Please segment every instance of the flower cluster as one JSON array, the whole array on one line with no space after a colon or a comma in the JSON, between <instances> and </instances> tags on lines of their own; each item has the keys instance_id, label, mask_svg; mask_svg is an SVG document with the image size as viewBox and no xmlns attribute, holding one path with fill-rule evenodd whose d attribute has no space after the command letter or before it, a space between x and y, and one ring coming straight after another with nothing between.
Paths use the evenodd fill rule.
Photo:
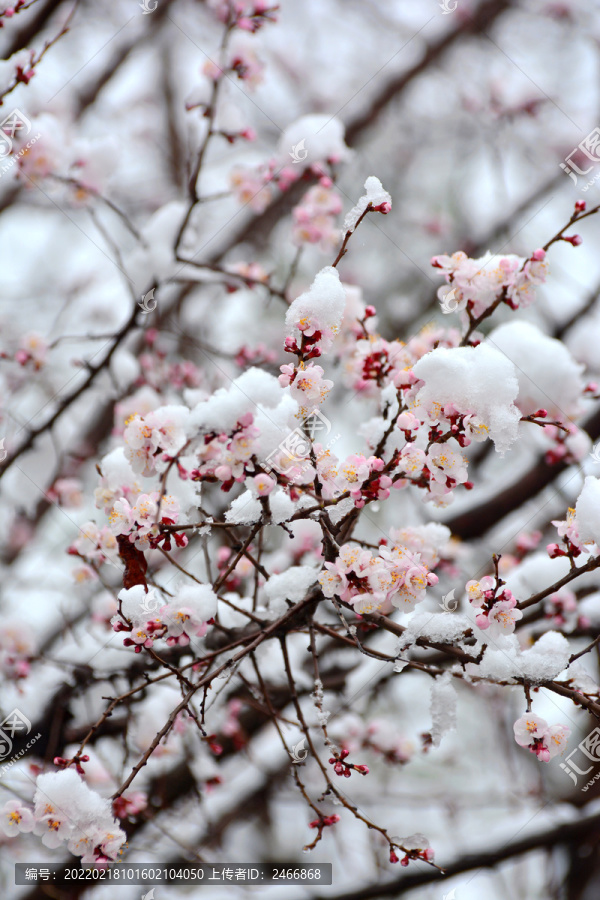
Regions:
<instances>
[{"instance_id":1,"label":"flower cluster","mask_svg":"<svg viewBox=\"0 0 600 900\"><path fill-rule=\"evenodd\" d=\"M323 176L318 184L310 188L302 198L300 202L293 210L293 240L298 246L305 243L318 244L323 252L329 252L336 246L340 237L340 231L335 224L335 218L342 212L342 203L339 195L332 190L332 180L327 176Z\"/></svg>"},{"instance_id":2,"label":"flower cluster","mask_svg":"<svg viewBox=\"0 0 600 900\"><path fill-rule=\"evenodd\" d=\"M527 306L535 299L535 287L545 281L548 267L545 258L545 250L539 249L526 259L513 255L498 257L489 252L479 259L471 259L461 250L449 256L441 255L432 258L431 264L442 271L450 288L443 286L437 291L442 304L451 304L451 311L468 309L474 317L480 316L499 298L512 309Z\"/></svg>"},{"instance_id":3,"label":"flower cluster","mask_svg":"<svg viewBox=\"0 0 600 900\"><path fill-rule=\"evenodd\" d=\"M73 555L78 556L89 562L101 565L108 560L116 564L118 555L117 543L114 530L107 526L99 527L95 522L89 521L80 526L79 535L67 552Z\"/></svg>"},{"instance_id":4,"label":"flower cluster","mask_svg":"<svg viewBox=\"0 0 600 900\"><path fill-rule=\"evenodd\" d=\"M424 599L427 587L437 583L438 577L429 571L418 555L410 552L400 545L382 546L378 555L374 555L371 551L352 544L344 544L335 563L326 562L318 580L326 597L339 597L342 601L351 605L357 613L362 614L378 610L388 613L395 607L405 612L409 612Z\"/></svg>"},{"instance_id":5,"label":"flower cluster","mask_svg":"<svg viewBox=\"0 0 600 900\"><path fill-rule=\"evenodd\" d=\"M37 778L33 809L18 800L10 800L4 805L0 818L0 826L7 836L15 836L20 832L32 832L42 838L42 843L51 850L65 843L72 854L82 857L82 863L114 862L127 837L119 827L112 814L110 802L92 791L73 768L67 768L55 773L42 774Z\"/></svg>"},{"instance_id":6,"label":"flower cluster","mask_svg":"<svg viewBox=\"0 0 600 900\"><path fill-rule=\"evenodd\" d=\"M193 481L222 482L222 490L229 491L236 482L243 482L249 468L254 471L253 465L250 465L251 458L258 450L259 429L255 426L253 414L249 412L240 417L233 428L227 432L223 431L219 433L209 432L204 435L204 443L195 451L198 466L189 473Z\"/></svg>"},{"instance_id":7,"label":"flower cluster","mask_svg":"<svg viewBox=\"0 0 600 900\"><path fill-rule=\"evenodd\" d=\"M125 455L135 473L149 477L159 470L157 462L167 462L181 450L186 442L185 424L190 411L184 407L165 406L149 413L145 417L135 414L128 420L124 431Z\"/></svg>"},{"instance_id":8,"label":"flower cluster","mask_svg":"<svg viewBox=\"0 0 600 900\"><path fill-rule=\"evenodd\" d=\"M115 502L109 515L109 526L113 536L128 535L130 542L135 544L138 550L145 550L156 547L161 541L167 551L171 548L168 533L161 533L160 525L172 526L177 523L179 516L179 503L175 497L168 495L160 496L158 491L150 494L139 494L133 507L126 498L121 498ZM188 540L185 534L174 533L173 536L178 547L186 547Z\"/></svg>"},{"instance_id":9,"label":"flower cluster","mask_svg":"<svg viewBox=\"0 0 600 900\"><path fill-rule=\"evenodd\" d=\"M298 403L303 415L312 407L322 404L334 383L324 377L325 373L322 366L300 362L297 367L291 364L281 365L280 370L279 383L284 387L290 386L292 396ZM319 333L315 325L313 330L305 339L305 344L309 343L312 339L316 340Z\"/></svg>"},{"instance_id":10,"label":"flower cluster","mask_svg":"<svg viewBox=\"0 0 600 900\"><path fill-rule=\"evenodd\" d=\"M203 637L217 612L217 599L209 585L184 586L177 592L177 596L164 603L155 591L146 592L142 584L119 592L120 612L111 619L113 631L129 633L124 640L124 646L133 646L137 654L144 648L151 648L156 640L165 639L169 646L187 646L192 638Z\"/></svg>"},{"instance_id":11,"label":"flower cluster","mask_svg":"<svg viewBox=\"0 0 600 900\"><path fill-rule=\"evenodd\" d=\"M566 520L552 520L552 524L556 526L558 535L561 539L563 546L555 542L547 545L547 550L550 558L555 558L565 556L576 558L586 549L584 543L579 534L579 524L576 517L576 511L572 508L568 508Z\"/></svg>"},{"instance_id":12,"label":"flower cluster","mask_svg":"<svg viewBox=\"0 0 600 900\"><path fill-rule=\"evenodd\" d=\"M527 713L514 722L514 733L516 742L521 746L527 748L537 756L538 760L548 762L554 757L563 753L570 733L568 726L560 725L549 725L544 719L532 713Z\"/></svg>"},{"instance_id":13,"label":"flower cluster","mask_svg":"<svg viewBox=\"0 0 600 900\"><path fill-rule=\"evenodd\" d=\"M482 630L490 630L490 635L507 634L514 632L516 623L524 614L516 608L517 602L509 589L505 588L499 590L495 578L491 576L485 576L479 581L472 580L467 583L466 588L470 603L476 608L476 624Z\"/></svg>"}]
</instances>

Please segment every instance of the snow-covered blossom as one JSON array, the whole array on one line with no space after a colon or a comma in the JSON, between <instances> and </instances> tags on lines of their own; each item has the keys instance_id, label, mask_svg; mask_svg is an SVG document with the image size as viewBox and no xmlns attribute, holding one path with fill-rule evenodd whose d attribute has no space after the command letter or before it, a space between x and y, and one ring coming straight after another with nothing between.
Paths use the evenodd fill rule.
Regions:
<instances>
[{"instance_id":1,"label":"snow-covered blossom","mask_svg":"<svg viewBox=\"0 0 600 900\"><path fill-rule=\"evenodd\" d=\"M528 748L541 761L548 762L554 757L563 753L570 733L569 727L562 725L549 725L544 719L532 713L526 713L514 723L515 740L520 746Z\"/></svg>"},{"instance_id":2,"label":"snow-covered blossom","mask_svg":"<svg viewBox=\"0 0 600 900\"><path fill-rule=\"evenodd\" d=\"M344 220L344 230L352 233L361 217L367 209L385 214L390 213L392 206L392 202L390 194L384 189L379 179L374 176L369 176L366 180L364 186L365 190L365 194L361 196L356 206L349 211Z\"/></svg>"},{"instance_id":3,"label":"snow-covered blossom","mask_svg":"<svg viewBox=\"0 0 600 900\"><path fill-rule=\"evenodd\" d=\"M322 269L316 276L309 290L299 295L292 303L286 313L286 324L290 330L290 337L297 340L299 336L305 344L310 337L309 343L324 351L328 350L332 345L334 338L339 332L346 304L346 295L336 268L329 266Z\"/></svg>"},{"instance_id":4,"label":"snow-covered blossom","mask_svg":"<svg viewBox=\"0 0 600 900\"><path fill-rule=\"evenodd\" d=\"M206 634L208 623L215 617L217 610L217 598L209 585L195 584L181 587L174 596L165 602L156 591L145 592L143 584L128 589L124 589L119 593L120 613L114 615L111 621L114 631L125 632L124 646L133 646L136 652L141 652L143 647L151 648L156 640L165 639L168 645L188 645L191 638L202 637Z\"/></svg>"},{"instance_id":5,"label":"snow-covered blossom","mask_svg":"<svg viewBox=\"0 0 600 900\"><path fill-rule=\"evenodd\" d=\"M82 857L83 862L114 860L127 837L118 826L114 818L109 801L92 791L73 768L65 768L57 772L39 775L36 782L33 816L36 820L32 832L41 837L44 845L51 849L56 848L67 841L70 852Z\"/></svg>"},{"instance_id":6,"label":"snow-covered blossom","mask_svg":"<svg viewBox=\"0 0 600 900\"><path fill-rule=\"evenodd\" d=\"M414 375L424 383L418 390L412 411L424 421L439 424L443 432L459 425L452 421L452 415L477 416L476 431L485 426L498 451L504 453L517 437L521 415L515 404L519 388L514 364L491 344L480 344L475 347L439 348L427 353L413 367Z\"/></svg>"},{"instance_id":7,"label":"snow-covered blossom","mask_svg":"<svg viewBox=\"0 0 600 900\"><path fill-rule=\"evenodd\" d=\"M258 452L260 431L254 424L254 417L251 411L239 416L239 420L229 429L218 432L212 431L204 435L204 442L195 451L198 466L189 473L193 481L222 481L224 489L229 490L235 481L242 482L245 478L252 456ZM253 465L249 468L253 472Z\"/></svg>"}]
</instances>

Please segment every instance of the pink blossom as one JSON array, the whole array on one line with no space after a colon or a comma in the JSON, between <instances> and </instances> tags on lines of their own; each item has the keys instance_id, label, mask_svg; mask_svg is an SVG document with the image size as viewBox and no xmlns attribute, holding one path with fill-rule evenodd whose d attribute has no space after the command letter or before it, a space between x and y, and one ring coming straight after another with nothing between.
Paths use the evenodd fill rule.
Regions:
<instances>
[{"instance_id":1,"label":"pink blossom","mask_svg":"<svg viewBox=\"0 0 600 900\"><path fill-rule=\"evenodd\" d=\"M13 837L21 832L30 832L34 829L35 821L32 811L18 800L9 800L5 804L0 815L0 827L6 836Z\"/></svg>"},{"instance_id":2,"label":"pink blossom","mask_svg":"<svg viewBox=\"0 0 600 900\"><path fill-rule=\"evenodd\" d=\"M537 756L538 760L546 762L563 752L571 730L567 726L559 725L548 726L547 722L542 718L532 713L526 713L514 723L515 740L521 747L526 747Z\"/></svg>"}]
</instances>

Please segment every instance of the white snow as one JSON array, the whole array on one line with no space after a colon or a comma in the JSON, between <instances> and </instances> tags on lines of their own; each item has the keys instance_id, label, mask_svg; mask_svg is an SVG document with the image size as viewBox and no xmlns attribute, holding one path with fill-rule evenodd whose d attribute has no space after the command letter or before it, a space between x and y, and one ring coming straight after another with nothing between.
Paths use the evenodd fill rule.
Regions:
<instances>
[{"instance_id":1,"label":"white snow","mask_svg":"<svg viewBox=\"0 0 600 900\"><path fill-rule=\"evenodd\" d=\"M262 506L258 499L253 497L252 493L249 490L234 499L225 515L226 521L235 524L251 524L259 521L262 514Z\"/></svg>"},{"instance_id":2,"label":"white snow","mask_svg":"<svg viewBox=\"0 0 600 900\"><path fill-rule=\"evenodd\" d=\"M594 542L600 545L600 479L593 476L586 476L584 486L576 502L576 516L579 534L584 542Z\"/></svg>"},{"instance_id":3,"label":"white snow","mask_svg":"<svg viewBox=\"0 0 600 900\"><path fill-rule=\"evenodd\" d=\"M270 609L278 614L286 610L285 601L288 600L293 604L300 602L305 596L308 589L317 581L318 570L309 566L293 566L283 573L272 575L265 585L265 592L269 600Z\"/></svg>"},{"instance_id":4,"label":"white snow","mask_svg":"<svg viewBox=\"0 0 600 900\"><path fill-rule=\"evenodd\" d=\"M334 336L339 332L343 317L346 303L346 295L335 268L328 266L318 272L309 290L298 296L291 304L286 314L286 324L291 330L303 320L316 319L321 327L330 330ZM318 344L325 350L331 346L332 338L324 336Z\"/></svg>"},{"instance_id":5,"label":"white snow","mask_svg":"<svg viewBox=\"0 0 600 900\"><path fill-rule=\"evenodd\" d=\"M433 642L450 643L460 639L468 629L472 628L472 624L463 614L444 612L437 613L425 612L418 612L412 616L401 639L401 645L405 647L413 643L419 638L423 638Z\"/></svg>"},{"instance_id":6,"label":"white snow","mask_svg":"<svg viewBox=\"0 0 600 900\"><path fill-rule=\"evenodd\" d=\"M435 678L431 691L430 710L432 718L431 732L433 747L439 747L443 736L447 733L456 729L457 703L457 695L450 672L446 672Z\"/></svg>"},{"instance_id":7,"label":"white snow","mask_svg":"<svg viewBox=\"0 0 600 900\"><path fill-rule=\"evenodd\" d=\"M269 497L269 505L273 522L277 524L287 521L292 516L295 511L295 504L289 496L283 489L277 488Z\"/></svg>"},{"instance_id":8,"label":"white snow","mask_svg":"<svg viewBox=\"0 0 600 900\"><path fill-rule=\"evenodd\" d=\"M531 683L542 683L553 679L567 668L571 652L567 638L558 632L550 631L540 637L530 649L521 652L516 635L501 635L490 644L486 650L477 674L500 681L512 678L524 678Z\"/></svg>"},{"instance_id":9,"label":"white snow","mask_svg":"<svg viewBox=\"0 0 600 900\"><path fill-rule=\"evenodd\" d=\"M445 405L451 403L462 412L477 414L488 427L490 436L499 452L503 454L517 438L521 413L514 404L519 388L515 367L506 356L492 346L482 343L475 347L443 348L434 349L421 358L413 368L415 375L425 383L416 396L416 404L432 411L435 404Z\"/></svg>"},{"instance_id":10,"label":"white snow","mask_svg":"<svg viewBox=\"0 0 600 900\"><path fill-rule=\"evenodd\" d=\"M171 604L191 609L197 618L205 622L214 617L217 612L217 597L209 584L187 584L180 588Z\"/></svg>"},{"instance_id":11,"label":"white snow","mask_svg":"<svg viewBox=\"0 0 600 900\"><path fill-rule=\"evenodd\" d=\"M519 392L516 404L524 415L529 415L541 408L545 408L551 418L559 417L568 418L579 413L579 404L584 386L582 375L584 367L575 361L564 344L544 334L533 324L517 320L496 328L487 339L491 344L505 354L515 367L519 386Z\"/></svg>"},{"instance_id":12,"label":"white snow","mask_svg":"<svg viewBox=\"0 0 600 900\"><path fill-rule=\"evenodd\" d=\"M220 388L207 400L201 402L191 411L191 424L207 432L230 432L242 416L250 410L255 413L259 404L264 407L277 407L284 395L277 378L264 370L254 367L249 369L233 381L228 388Z\"/></svg>"}]
</instances>

